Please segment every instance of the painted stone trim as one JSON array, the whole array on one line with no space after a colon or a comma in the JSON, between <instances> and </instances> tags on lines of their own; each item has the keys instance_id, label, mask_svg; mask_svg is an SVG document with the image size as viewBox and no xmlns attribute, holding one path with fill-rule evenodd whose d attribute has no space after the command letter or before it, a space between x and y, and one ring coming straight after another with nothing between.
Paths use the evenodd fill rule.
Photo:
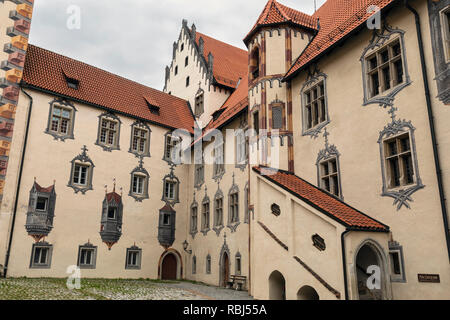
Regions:
<instances>
[{"instance_id":1,"label":"painted stone trim","mask_svg":"<svg viewBox=\"0 0 450 320\"><path fill-rule=\"evenodd\" d=\"M202 201L202 210L201 215L202 213L201 220L201 232L205 237L211 229L210 230L211 220L211 204L209 196L207 194L207 189L205 186L205 195ZM203 227L207 224L205 224L205 219L204 215L203 208L206 203L208 206L208 213L207 211L208 217L208 223L206 228Z\"/></svg>"},{"instance_id":2,"label":"painted stone trim","mask_svg":"<svg viewBox=\"0 0 450 320\"><path fill-rule=\"evenodd\" d=\"M98 116L99 119L98 124L98 130L97 139L95 143L97 145L103 148L104 151L111 152L114 150L120 150L120 131L122 122L121 121L119 117L118 117L114 114L110 112L106 112ZM110 146L100 142L101 127L101 123L103 118L106 118L112 120L117 121L118 126L117 127L117 132L116 143L114 146Z\"/></svg>"},{"instance_id":3,"label":"painted stone trim","mask_svg":"<svg viewBox=\"0 0 450 320\"><path fill-rule=\"evenodd\" d=\"M410 78L406 56L406 48L404 38L405 31L400 29L391 27L385 22L381 31L374 29L373 35L368 46L363 51L360 60L362 67L362 73L364 97L363 106L366 106L372 104L377 104L381 107L385 108L391 106L393 106L395 97L400 91L412 83ZM380 94L369 99L369 90L368 83L366 58L372 51L382 47L386 43L391 42L391 40L399 38L402 54L402 58L405 80L402 84L398 85L384 93L380 93Z\"/></svg>"},{"instance_id":4,"label":"painted stone trim","mask_svg":"<svg viewBox=\"0 0 450 320\"><path fill-rule=\"evenodd\" d=\"M151 139L151 132L152 132L150 128L145 122L138 120L131 125L131 131L130 144L129 153L133 154L138 158L151 157L150 153ZM133 136L134 128L137 128L147 130L148 134L145 149L143 153L132 149L133 143Z\"/></svg>"},{"instance_id":5,"label":"painted stone trim","mask_svg":"<svg viewBox=\"0 0 450 320\"><path fill-rule=\"evenodd\" d=\"M395 282L406 283L405 263L404 262L403 248L398 242L394 241L390 241L389 244L389 252L396 251L397 251L399 255L399 259L401 263L401 277L395 277L395 276L391 274L391 282Z\"/></svg>"},{"instance_id":6,"label":"painted stone trim","mask_svg":"<svg viewBox=\"0 0 450 320\"><path fill-rule=\"evenodd\" d=\"M224 229L223 219L224 207L224 196L222 190L221 190L219 185L218 184L218 189L214 197L214 223L213 229L216 233L217 236L219 236L222 229ZM219 199L222 199L222 212L221 221L218 221L217 212L217 201L215 201Z\"/></svg>"},{"instance_id":7,"label":"painted stone trim","mask_svg":"<svg viewBox=\"0 0 450 320\"><path fill-rule=\"evenodd\" d=\"M96 268L97 252L97 246L95 246L88 241L86 244L82 245L79 246L77 262L77 266L81 269L94 269ZM82 249L91 249L93 250L93 254L91 258L92 260L92 264L90 265L82 265L80 264L81 254Z\"/></svg>"},{"instance_id":8,"label":"painted stone trim","mask_svg":"<svg viewBox=\"0 0 450 320\"><path fill-rule=\"evenodd\" d=\"M72 188L76 194L80 192L84 195L88 191L93 189L92 183L93 177L93 170L95 166L93 162L87 154L88 148L84 145L82 149L82 153L75 157L71 162L71 169L69 181L67 186ZM87 172L87 182L85 186L79 185L73 183L73 179L75 166L76 163L84 164L85 165L89 165L89 168Z\"/></svg>"},{"instance_id":9,"label":"painted stone trim","mask_svg":"<svg viewBox=\"0 0 450 320\"><path fill-rule=\"evenodd\" d=\"M223 271L225 268L224 254L227 254L228 260L228 270L231 270L231 257L229 248L226 242L226 234L224 234L224 243L222 246L219 257L219 286L226 286L227 284L228 283L223 283L223 280L224 276Z\"/></svg>"},{"instance_id":10,"label":"painted stone trim","mask_svg":"<svg viewBox=\"0 0 450 320\"><path fill-rule=\"evenodd\" d=\"M162 196L161 200L169 204L173 207L178 203L180 202L179 199L179 188L180 182L177 176L175 176L174 171L174 165L172 165L170 170L171 172L163 178L163 187ZM175 182L174 199L170 199L166 198L165 193L165 182L168 180L173 181Z\"/></svg>"},{"instance_id":11,"label":"painted stone trim","mask_svg":"<svg viewBox=\"0 0 450 320\"><path fill-rule=\"evenodd\" d=\"M328 107L327 81L327 75L316 68L312 71L308 71L308 76L306 81L303 85L300 91L301 100L302 108L302 136L309 136L315 140L322 131L330 122ZM306 90L320 82L323 81L325 94L324 93L324 98L326 114L326 120L312 128L306 130L306 111L305 113L306 105L305 96L304 94Z\"/></svg>"},{"instance_id":12,"label":"painted stone trim","mask_svg":"<svg viewBox=\"0 0 450 320\"><path fill-rule=\"evenodd\" d=\"M237 228L240 224L240 220L239 209L240 205L239 196L240 194L238 185L235 182L235 176L233 172L233 180L232 185L228 193L228 220L227 227L231 230L231 234L232 233L236 232ZM237 221L232 223L231 218L231 196L235 194L237 194L238 198L238 202Z\"/></svg>"},{"instance_id":13,"label":"painted stone trim","mask_svg":"<svg viewBox=\"0 0 450 320\"><path fill-rule=\"evenodd\" d=\"M141 269L142 255L142 249L138 247L135 245L134 245L131 247L126 249L126 254L125 269L128 270L139 270ZM129 252L136 252L138 253L137 258L137 264L135 265L130 265L128 264L128 260Z\"/></svg>"},{"instance_id":14,"label":"painted stone trim","mask_svg":"<svg viewBox=\"0 0 450 320\"><path fill-rule=\"evenodd\" d=\"M289 250L287 245L282 242L276 235L272 233L268 227L264 224L262 222L258 221L258 223L263 229L263 230L267 232L269 236L277 242L281 247L287 251Z\"/></svg>"},{"instance_id":15,"label":"painted stone trim","mask_svg":"<svg viewBox=\"0 0 450 320\"><path fill-rule=\"evenodd\" d=\"M450 103L450 57L446 57L443 45L444 41L442 33L442 27L441 12L449 5L449 1L434 1L428 0L428 8L430 27L431 39L432 39L431 43L433 54L433 58L435 69L435 80L437 84L438 93L437 97L448 106Z\"/></svg>"},{"instance_id":16,"label":"painted stone trim","mask_svg":"<svg viewBox=\"0 0 450 320\"><path fill-rule=\"evenodd\" d=\"M77 110L74 105L70 102L59 98L56 98L50 102L48 121L46 130L44 132L49 135L53 136L54 140L59 140L63 142L67 139L74 139L74 133L75 117ZM61 106L67 109L71 109L71 121L70 119L69 129L67 134L60 134L51 130L52 119L53 113L53 107L56 105Z\"/></svg>"},{"instance_id":17,"label":"painted stone trim","mask_svg":"<svg viewBox=\"0 0 450 320\"><path fill-rule=\"evenodd\" d=\"M412 194L425 187L422 183L419 172L418 162L414 134L415 128L410 121L402 120L395 120L395 109L392 109L392 122L387 125L380 133L378 141L380 150L380 155L382 175L382 182L383 184L381 196L394 198L393 206L397 205L397 212L404 206L409 209L411 209L409 203L413 201ZM413 161L415 178L415 183L412 185L401 187L397 189L389 189L387 183L386 171L384 157L384 140L407 132L409 133L411 142L411 152L413 157Z\"/></svg>"},{"instance_id":18,"label":"painted stone trim","mask_svg":"<svg viewBox=\"0 0 450 320\"><path fill-rule=\"evenodd\" d=\"M325 139L325 148L319 151L316 162L317 172L317 183L318 187L322 189L321 185L320 174L320 166L321 162L334 158L336 159L337 172L338 176L339 199L344 200L342 189L341 175L340 164L340 157L341 155L335 145L330 145L328 139L329 134L326 128L324 128L324 133L323 135Z\"/></svg>"},{"instance_id":19,"label":"painted stone trim","mask_svg":"<svg viewBox=\"0 0 450 320\"><path fill-rule=\"evenodd\" d=\"M148 194L150 176L148 172L144 167L143 159L141 158L140 158L138 166L130 172L131 179L130 181L130 185L129 196L135 199L136 202L141 202L146 199L149 199L149 192ZM133 191L133 178L134 174L140 174L146 177L144 183L144 190L143 194L135 194Z\"/></svg>"},{"instance_id":20,"label":"painted stone trim","mask_svg":"<svg viewBox=\"0 0 450 320\"><path fill-rule=\"evenodd\" d=\"M192 203L190 207L190 222L189 227L190 231L189 233L192 237L194 239L196 234L198 233L198 221L199 207L197 202L195 198L195 191L194 194L194 198ZM196 209L195 213L195 217L194 214L194 209Z\"/></svg>"}]
</instances>

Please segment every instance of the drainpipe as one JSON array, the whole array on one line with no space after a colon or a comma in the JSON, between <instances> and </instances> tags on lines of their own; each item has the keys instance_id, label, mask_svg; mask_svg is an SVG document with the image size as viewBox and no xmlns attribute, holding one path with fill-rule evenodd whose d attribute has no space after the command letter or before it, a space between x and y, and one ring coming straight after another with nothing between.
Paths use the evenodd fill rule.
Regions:
<instances>
[{"instance_id":1,"label":"drainpipe","mask_svg":"<svg viewBox=\"0 0 450 320\"><path fill-rule=\"evenodd\" d=\"M444 189L442 179L442 173L440 163L437 140L435 130L434 118L433 113L430 95L429 83L428 82L427 71L424 53L423 42L421 31L420 17L417 11L409 5L408 0L404 0L405 7L411 11L414 14L417 34L420 57L426 102L431 136L436 173L438 185L440 201L447 247L448 255L450 261L450 234L448 217Z\"/></svg>"},{"instance_id":2,"label":"drainpipe","mask_svg":"<svg viewBox=\"0 0 450 320\"><path fill-rule=\"evenodd\" d=\"M343 268L344 286L345 296L345 300L348 300L348 294L347 275L346 257L345 248L345 235L349 233L351 230L347 228L341 235L341 242L342 256Z\"/></svg>"},{"instance_id":3,"label":"drainpipe","mask_svg":"<svg viewBox=\"0 0 450 320\"><path fill-rule=\"evenodd\" d=\"M5 279L7 275L8 266L12 243L15 224L19 195L22 177L24 161L26 151L28 136L30 122L32 110L33 102L33 98L25 91L21 87L21 91L27 96L29 100L29 104L28 113L25 132L24 140L22 149L21 160L20 164L19 171L15 196L11 226L5 260L3 276Z\"/></svg>"}]
</instances>

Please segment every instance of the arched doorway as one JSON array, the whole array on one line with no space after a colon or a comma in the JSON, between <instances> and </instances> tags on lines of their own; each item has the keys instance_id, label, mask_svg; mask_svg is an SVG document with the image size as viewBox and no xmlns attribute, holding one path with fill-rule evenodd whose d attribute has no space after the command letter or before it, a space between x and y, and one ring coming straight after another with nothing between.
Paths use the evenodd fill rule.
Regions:
<instances>
[{"instance_id":1,"label":"arched doorway","mask_svg":"<svg viewBox=\"0 0 450 320\"><path fill-rule=\"evenodd\" d=\"M177 251L173 249L167 250L161 255L158 266L158 278L162 280L176 280L182 278L182 268L183 270L181 256Z\"/></svg>"},{"instance_id":2,"label":"arched doorway","mask_svg":"<svg viewBox=\"0 0 450 320\"><path fill-rule=\"evenodd\" d=\"M309 286L302 286L297 293L297 300L319 300L319 296L315 289Z\"/></svg>"},{"instance_id":3,"label":"arched doorway","mask_svg":"<svg viewBox=\"0 0 450 320\"><path fill-rule=\"evenodd\" d=\"M272 300L286 300L286 296L285 279L283 275L278 271L273 271L269 278L269 299Z\"/></svg>"},{"instance_id":4,"label":"arched doorway","mask_svg":"<svg viewBox=\"0 0 450 320\"><path fill-rule=\"evenodd\" d=\"M176 280L177 278L177 260L174 254L170 253L169 252L164 258L162 262L161 279L164 280Z\"/></svg>"},{"instance_id":5,"label":"arched doorway","mask_svg":"<svg viewBox=\"0 0 450 320\"><path fill-rule=\"evenodd\" d=\"M356 271L358 299L362 300L380 300L385 299L385 281L386 281L384 273L385 272L383 255L382 254L375 244L369 241L363 244L357 252L355 264Z\"/></svg>"},{"instance_id":6,"label":"arched doorway","mask_svg":"<svg viewBox=\"0 0 450 320\"><path fill-rule=\"evenodd\" d=\"M221 269L221 285L222 287L226 287L229 281L230 277L230 263L229 256L227 252L223 252L222 258Z\"/></svg>"}]
</instances>

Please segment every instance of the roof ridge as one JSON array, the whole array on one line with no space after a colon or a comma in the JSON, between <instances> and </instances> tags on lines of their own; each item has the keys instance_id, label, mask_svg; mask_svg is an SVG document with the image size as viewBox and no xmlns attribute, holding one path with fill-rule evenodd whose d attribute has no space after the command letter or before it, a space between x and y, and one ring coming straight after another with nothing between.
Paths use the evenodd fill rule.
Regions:
<instances>
[{"instance_id":1,"label":"roof ridge","mask_svg":"<svg viewBox=\"0 0 450 320\"><path fill-rule=\"evenodd\" d=\"M153 88L149 86L130 79L112 72L98 67L93 65L71 57L65 55L33 44L29 44L29 47L33 47L50 53L53 54L66 58L76 63L80 63L88 67L110 74L110 75L124 80L138 85L151 90L161 93L165 95L169 95L169 94L157 89ZM170 95L170 96L182 101L188 101L173 95ZM65 73L63 66L61 70Z\"/></svg>"},{"instance_id":2,"label":"roof ridge","mask_svg":"<svg viewBox=\"0 0 450 320\"><path fill-rule=\"evenodd\" d=\"M247 51L234 45L230 44L226 42L213 37L204 33L197 31L195 32L201 36L205 36L211 39L224 44L237 49L247 53Z\"/></svg>"}]
</instances>

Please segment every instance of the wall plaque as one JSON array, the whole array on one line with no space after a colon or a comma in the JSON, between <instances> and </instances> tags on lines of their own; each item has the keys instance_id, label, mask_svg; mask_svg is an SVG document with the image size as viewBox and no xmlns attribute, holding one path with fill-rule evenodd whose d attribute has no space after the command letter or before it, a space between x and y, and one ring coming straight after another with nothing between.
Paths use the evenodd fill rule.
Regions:
<instances>
[{"instance_id":1,"label":"wall plaque","mask_svg":"<svg viewBox=\"0 0 450 320\"><path fill-rule=\"evenodd\" d=\"M418 274L418 280L419 282L430 283L440 283L440 278L439 274Z\"/></svg>"}]
</instances>

